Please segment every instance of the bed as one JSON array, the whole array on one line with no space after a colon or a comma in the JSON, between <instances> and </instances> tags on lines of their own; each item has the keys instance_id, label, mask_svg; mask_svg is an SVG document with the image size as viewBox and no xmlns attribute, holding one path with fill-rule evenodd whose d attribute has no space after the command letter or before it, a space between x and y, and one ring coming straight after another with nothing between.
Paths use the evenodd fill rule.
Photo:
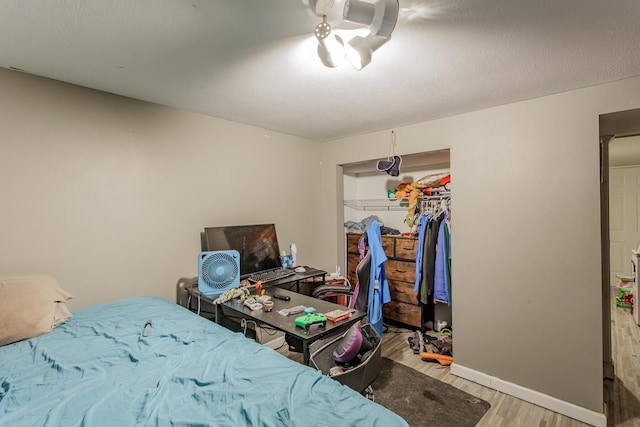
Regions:
<instances>
[{"instance_id":1,"label":"bed","mask_svg":"<svg viewBox=\"0 0 640 427\"><path fill-rule=\"evenodd\" d=\"M408 426L402 418L316 370L286 358L275 351L196 315L181 306L157 297L136 297L77 310L66 322L39 336L0 347L0 424L11 426L132 426L137 425L170 426ZM151 336L142 336L147 320L151 320Z\"/></svg>"}]
</instances>

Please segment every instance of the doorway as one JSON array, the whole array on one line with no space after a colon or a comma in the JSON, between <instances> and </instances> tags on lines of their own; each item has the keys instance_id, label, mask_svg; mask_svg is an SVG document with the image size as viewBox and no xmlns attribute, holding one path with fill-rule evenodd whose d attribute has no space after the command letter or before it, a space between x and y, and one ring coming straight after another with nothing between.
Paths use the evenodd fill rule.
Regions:
<instances>
[{"instance_id":1,"label":"doorway","mask_svg":"<svg viewBox=\"0 0 640 427\"><path fill-rule=\"evenodd\" d=\"M636 374L624 371L629 369L629 365L614 363L631 355L613 354L613 347L617 353L628 351L632 347L619 345L620 330L616 329L619 322L615 319L631 320L631 313L621 313L612 303L612 286L618 285L618 276L631 276L631 249L637 248L640 241L640 109L600 115L601 180L602 285L603 341L603 366L606 413L610 426L618 422L619 406L623 403L618 401L623 394L628 396L625 400L626 412L640 413L639 390L625 388L625 378ZM631 325L633 336L637 337L637 320L626 322L627 328ZM612 345L614 339L617 345Z\"/></svg>"}]
</instances>

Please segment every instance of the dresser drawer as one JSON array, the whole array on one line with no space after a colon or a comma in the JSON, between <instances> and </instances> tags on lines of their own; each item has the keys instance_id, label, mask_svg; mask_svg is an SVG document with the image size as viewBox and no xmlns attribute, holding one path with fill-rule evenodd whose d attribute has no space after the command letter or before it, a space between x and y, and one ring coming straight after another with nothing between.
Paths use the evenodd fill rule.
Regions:
<instances>
[{"instance_id":1,"label":"dresser drawer","mask_svg":"<svg viewBox=\"0 0 640 427\"><path fill-rule=\"evenodd\" d=\"M415 283L415 274L416 264L411 262L390 259L385 262L385 267L387 278L410 283L413 282Z\"/></svg>"},{"instance_id":2,"label":"dresser drawer","mask_svg":"<svg viewBox=\"0 0 640 427\"><path fill-rule=\"evenodd\" d=\"M347 257L347 273L351 273L355 274L357 266L359 262L359 255L352 254L348 254Z\"/></svg>"},{"instance_id":3,"label":"dresser drawer","mask_svg":"<svg viewBox=\"0 0 640 427\"><path fill-rule=\"evenodd\" d=\"M346 246L347 253L359 254L358 242L363 235L362 234L352 233L347 233L347 248Z\"/></svg>"},{"instance_id":4,"label":"dresser drawer","mask_svg":"<svg viewBox=\"0 0 640 427\"><path fill-rule=\"evenodd\" d=\"M383 316L385 319L392 320L420 328L421 326L421 307L397 301L391 301L383 306Z\"/></svg>"},{"instance_id":5,"label":"dresser drawer","mask_svg":"<svg viewBox=\"0 0 640 427\"><path fill-rule=\"evenodd\" d=\"M381 236L381 241L384 252L388 258L392 258L394 257L395 249L395 238L391 236Z\"/></svg>"},{"instance_id":6,"label":"dresser drawer","mask_svg":"<svg viewBox=\"0 0 640 427\"><path fill-rule=\"evenodd\" d=\"M395 258L400 258L408 260L415 262L416 258L416 254L418 243L418 239L408 238L397 238L395 244Z\"/></svg>"},{"instance_id":7,"label":"dresser drawer","mask_svg":"<svg viewBox=\"0 0 640 427\"><path fill-rule=\"evenodd\" d=\"M351 254L347 254L347 269L346 276L350 283L353 288L356 284L356 269L359 262L359 255Z\"/></svg>"},{"instance_id":8,"label":"dresser drawer","mask_svg":"<svg viewBox=\"0 0 640 427\"><path fill-rule=\"evenodd\" d=\"M414 305L418 305L418 292L414 292L414 283L410 283L388 279L389 288L392 300Z\"/></svg>"}]
</instances>

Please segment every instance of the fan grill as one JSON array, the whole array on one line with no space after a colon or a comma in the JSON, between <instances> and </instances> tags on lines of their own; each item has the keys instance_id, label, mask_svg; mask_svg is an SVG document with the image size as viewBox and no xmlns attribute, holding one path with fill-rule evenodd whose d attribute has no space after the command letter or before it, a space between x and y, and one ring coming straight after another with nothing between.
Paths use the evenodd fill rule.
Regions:
<instances>
[{"instance_id":1,"label":"fan grill","mask_svg":"<svg viewBox=\"0 0 640 427\"><path fill-rule=\"evenodd\" d=\"M200 291L208 295L213 294L220 294L238 285L239 283L239 265L238 261L239 255L236 251L220 251L218 252L205 252L201 253L199 273L199 279ZM202 285L206 286L207 289L202 289Z\"/></svg>"}]
</instances>

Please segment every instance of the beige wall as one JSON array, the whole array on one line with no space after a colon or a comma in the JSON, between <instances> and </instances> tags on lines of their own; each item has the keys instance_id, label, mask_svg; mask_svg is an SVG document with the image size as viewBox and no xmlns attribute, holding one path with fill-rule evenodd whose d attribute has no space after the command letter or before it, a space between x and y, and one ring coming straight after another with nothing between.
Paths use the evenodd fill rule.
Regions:
<instances>
[{"instance_id":1,"label":"beige wall","mask_svg":"<svg viewBox=\"0 0 640 427\"><path fill-rule=\"evenodd\" d=\"M199 230L208 225L276 222L281 242L296 241L302 262L329 269L341 260L342 212L339 164L386 157L390 132L379 132L321 144L244 125L137 101L0 69L0 197L0 273L39 271L54 274L75 296L72 309L143 293L174 299L176 280L196 275ZM594 411L602 412L602 345L598 169L598 114L640 107L640 78L636 78L396 129L398 155L450 148L454 195L452 205L454 227L452 235L456 364L508 381Z\"/></svg>"},{"instance_id":2,"label":"beige wall","mask_svg":"<svg viewBox=\"0 0 640 427\"><path fill-rule=\"evenodd\" d=\"M301 263L318 266L320 229L314 226L320 218L317 184L320 171L318 143L253 127L121 97L54 81L0 69L0 275L35 271L54 274L64 288L75 294L70 307L76 308L136 295L156 295L175 301L175 285L179 278L197 276L197 255L200 250L199 231L207 226L275 222L282 245L296 242Z\"/></svg>"},{"instance_id":3,"label":"beige wall","mask_svg":"<svg viewBox=\"0 0 640 427\"><path fill-rule=\"evenodd\" d=\"M640 107L640 78L627 80L394 129L397 141L396 154L405 154L451 148L452 188L453 315L456 364L597 412L603 411L602 372L602 340L598 114ZM339 165L356 161L386 157L390 130L324 143L322 147L323 171L322 192L325 203L341 197ZM325 264L341 260L340 242L342 230L340 210L324 218L323 228L338 232L324 234Z\"/></svg>"}]
</instances>

